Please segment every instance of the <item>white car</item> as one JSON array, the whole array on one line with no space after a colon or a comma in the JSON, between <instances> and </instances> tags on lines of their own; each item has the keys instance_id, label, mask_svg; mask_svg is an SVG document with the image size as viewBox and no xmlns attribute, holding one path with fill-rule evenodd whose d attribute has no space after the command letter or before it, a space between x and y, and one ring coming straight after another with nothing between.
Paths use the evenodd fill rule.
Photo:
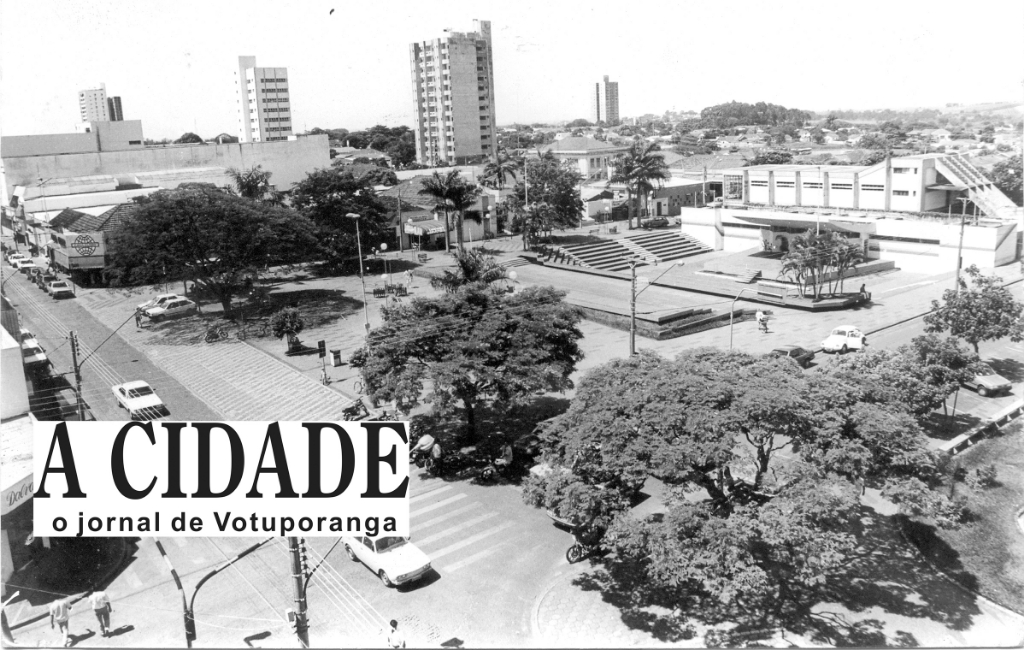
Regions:
<instances>
[{"instance_id":1,"label":"white car","mask_svg":"<svg viewBox=\"0 0 1024 650\"><path fill-rule=\"evenodd\" d=\"M49 283L47 286L47 291L52 298L55 299L66 297L74 298L75 294L73 288L65 281L60 280Z\"/></svg>"},{"instance_id":2,"label":"white car","mask_svg":"<svg viewBox=\"0 0 1024 650\"><path fill-rule=\"evenodd\" d=\"M169 411L146 381L133 381L111 387L119 406L127 410L131 420L150 420L169 415Z\"/></svg>"},{"instance_id":3,"label":"white car","mask_svg":"<svg viewBox=\"0 0 1024 650\"><path fill-rule=\"evenodd\" d=\"M841 326L833 329L831 333L822 343L822 348L824 352L832 352L845 353L851 350L863 350L866 345L866 337L857 327L851 326Z\"/></svg>"},{"instance_id":4,"label":"white car","mask_svg":"<svg viewBox=\"0 0 1024 650\"><path fill-rule=\"evenodd\" d=\"M9 253L7 257L8 264L12 267L17 268L17 262L24 259L28 259L26 255L21 253Z\"/></svg>"},{"instance_id":5,"label":"white car","mask_svg":"<svg viewBox=\"0 0 1024 650\"><path fill-rule=\"evenodd\" d=\"M430 571L431 566L429 557L408 540L410 538L393 536L372 538L360 536L342 537L347 553L352 561L360 561L366 566L388 587L409 583L422 577Z\"/></svg>"},{"instance_id":6,"label":"white car","mask_svg":"<svg viewBox=\"0 0 1024 650\"><path fill-rule=\"evenodd\" d=\"M24 274L28 275L32 269L38 268L32 259L19 259L15 264L18 271Z\"/></svg>"},{"instance_id":7,"label":"white car","mask_svg":"<svg viewBox=\"0 0 1024 650\"><path fill-rule=\"evenodd\" d=\"M173 293L159 295L152 299L137 306L137 310L144 312L149 309L155 307L162 306L171 300L182 298L183 299L186 297Z\"/></svg>"},{"instance_id":8,"label":"white car","mask_svg":"<svg viewBox=\"0 0 1024 650\"><path fill-rule=\"evenodd\" d=\"M17 337L19 344L23 343L30 339L35 339L34 334L29 330L25 328L21 328L18 333Z\"/></svg>"},{"instance_id":9,"label":"white car","mask_svg":"<svg viewBox=\"0 0 1024 650\"><path fill-rule=\"evenodd\" d=\"M34 338L24 339L21 345L23 357L23 362L25 367L31 369L36 369L47 366L49 362L44 350Z\"/></svg>"},{"instance_id":10,"label":"white car","mask_svg":"<svg viewBox=\"0 0 1024 650\"><path fill-rule=\"evenodd\" d=\"M178 297L167 301L160 306L151 307L143 312L151 321L156 322L169 318L194 314L197 310L197 304L194 302L185 298Z\"/></svg>"}]
</instances>

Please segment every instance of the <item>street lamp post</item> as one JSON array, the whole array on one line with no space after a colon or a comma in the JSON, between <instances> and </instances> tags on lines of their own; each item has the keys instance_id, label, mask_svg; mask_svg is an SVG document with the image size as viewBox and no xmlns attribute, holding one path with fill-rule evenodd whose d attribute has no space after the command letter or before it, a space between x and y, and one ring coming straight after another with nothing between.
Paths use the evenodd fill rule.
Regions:
<instances>
[{"instance_id":1,"label":"street lamp post","mask_svg":"<svg viewBox=\"0 0 1024 650\"><path fill-rule=\"evenodd\" d=\"M635 356L636 314L636 298L659 279L669 271L678 266L683 266L685 262L679 261L674 262L653 280L648 281L647 285L639 291L636 290L637 279L636 272L636 267L642 260L635 256L627 259L631 272L630 324L630 357Z\"/></svg>"},{"instance_id":2,"label":"street lamp post","mask_svg":"<svg viewBox=\"0 0 1024 650\"><path fill-rule=\"evenodd\" d=\"M361 240L359 222L361 215L353 213L349 213L344 216L356 220L357 240L357 251L359 260L359 273L362 291L362 297L364 309L364 328L368 334L370 327L368 315L368 308L366 296L364 275L363 270L363 259L361 251Z\"/></svg>"},{"instance_id":3,"label":"street lamp post","mask_svg":"<svg viewBox=\"0 0 1024 650\"><path fill-rule=\"evenodd\" d=\"M960 279L962 264L962 252L965 226L966 212L966 207L967 203L970 199L966 197L959 197L955 200L962 201L962 212L959 238L955 285L955 293L958 297L960 290Z\"/></svg>"},{"instance_id":4,"label":"street lamp post","mask_svg":"<svg viewBox=\"0 0 1024 650\"><path fill-rule=\"evenodd\" d=\"M730 309L730 342L729 349L732 350L733 348L733 334L734 312L735 303L739 299L743 292L748 291L755 291L751 288L742 288L733 301L732 301Z\"/></svg>"}]
</instances>

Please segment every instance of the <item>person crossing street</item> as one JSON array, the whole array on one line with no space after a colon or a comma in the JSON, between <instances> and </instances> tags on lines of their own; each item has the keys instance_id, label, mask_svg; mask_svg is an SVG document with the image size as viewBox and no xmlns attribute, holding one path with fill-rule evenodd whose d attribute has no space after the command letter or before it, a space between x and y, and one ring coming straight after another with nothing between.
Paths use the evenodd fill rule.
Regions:
<instances>
[{"instance_id":1,"label":"person crossing street","mask_svg":"<svg viewBox=\"0 0 1024 650\"><path fill-rule=\"evenodd\" d=\"M89 601L100 625L102 637L107 637L110 630L110 616L112 609L108 596L103 590L95 591L89 596Z\"/></svg>"}]
</instances>

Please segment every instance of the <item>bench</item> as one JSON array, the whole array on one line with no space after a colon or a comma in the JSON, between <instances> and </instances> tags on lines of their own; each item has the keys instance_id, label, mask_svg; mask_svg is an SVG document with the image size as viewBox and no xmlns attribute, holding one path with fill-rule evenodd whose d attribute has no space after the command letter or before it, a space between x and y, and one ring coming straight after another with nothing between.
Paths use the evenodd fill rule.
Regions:
<instances>
[{"instance_id":1,"label":"bench","mask_svg":"<svg viewBox=\"0 0 1024 650\"><path fill-rule=\"evenodd\" d=\"M384 288L378 287L374 287L373 292L373 296L376 298L382 298L386 296L386 292Z\"/></svg>"},{"instance_id":2,"label":"bench","mask_svg":"<svg viewBox=\"0 0 1024 650\"><path fill-rule=\"evenodd\" d=\"M600 231L599 227L594 229L590 229L588 232L588 234L593 235L598 234Z\"/></svg>"},{"instance_id":3,"label":"bench","mask_svg":"<svg viewBox=\"0 0 1024 650\"><path fill-rule=\"evenodd\" d=\"M428 260L428 255L424 253L419 253L417 256L418 261L422 264L427 262Z\"/></svg>"}]
</instances>

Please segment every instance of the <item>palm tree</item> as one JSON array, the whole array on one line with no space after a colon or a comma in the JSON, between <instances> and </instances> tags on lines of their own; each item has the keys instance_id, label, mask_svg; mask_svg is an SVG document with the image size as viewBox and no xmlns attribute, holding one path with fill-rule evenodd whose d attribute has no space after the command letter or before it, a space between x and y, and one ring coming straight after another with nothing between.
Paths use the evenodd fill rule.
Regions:
<instances>
[{"instance_id":1,"label":"palm tree","mask_svg":"<svg viewBox=\"0 0 1024 650\"><path fill-rule=\"evenodd\" d=\"M488 163L484 169L481 181L485 186L491 187L500 191L505 187L507 177L511 176L514 181L519 179L517 178L518 163L507 154L499 154L497 160Z\"/></svg>"},{"instance_id":2,"label":"palm tree","mask_svg":"<svg viewBox=\"0 0 1024 650\"><path fill-rule=\"evenodd\" d=\"M241 171L235 168L229 168L227 172L234 182L236 191L239 196L267 205L281 205L283 201L283 194L275 189L270 182L272 172L263 170L260 164L246 171Z\"/></svg>"},{"instance_id":3,"label":"palm tree","mask_svg":"<svg viewBox=\"0 0 1024 650\"><path fill-rule=\"evenodd\" d=\"M447 201L449 207L456 218L456 226L457 244L459 251L464 251L464 236L463 227L465 211L474 205L480 193L480 187L466 182L460 177L456 176L455 182L450 186Z\"/></svg>"},{"instance_id":4,"label":"palm tree","mask_svg":"<svg viewBox=\"0 0 1024 650\"><path fill-rule=\"evenodd\" d=\"M432 278L430 282L431 286L436 289L442 289L447 293L454 293L463 285L480 282L490 284L507 278L507 269L497 263L489 256L478 250L470 250L468 251L459 251L455 253L456 267L454 271L445 270L443 276Z\"/></svg>"},{"instance_id":5,"label":"palm tree","mask_svg":"<svg viewBox=\"0 0 1024 650\"><path fill-rule=\"evenodd\" d=\"M658 154L659 149L657 144L636 139L628 151L616 158L615 171L607 185L618 183L625 184L627 191L627 201L630 206L629 228L632 228L632 211L637 213L637 228L640 224L639 209L634 198L639 199L642 195L646 208L649 193L661 185L662 180L670 178L670 173L662 155Z\"/></svg>"},{"instance_id":6,"label":"palm tree","mask_svg":"<svg viewBox=\"0 0 1024 650\"><path fill-rule=\"evenodd\" d=\"M443 211L445 218L445 225L444 232L446 253L450 250L450 209L449 198L452 186L460 180L458 170L451 170L444 174L435 171L431 177L422 181L422 186L418 193L433 198L435 202L435 210Z\"/></svg>"}]
</instances>

